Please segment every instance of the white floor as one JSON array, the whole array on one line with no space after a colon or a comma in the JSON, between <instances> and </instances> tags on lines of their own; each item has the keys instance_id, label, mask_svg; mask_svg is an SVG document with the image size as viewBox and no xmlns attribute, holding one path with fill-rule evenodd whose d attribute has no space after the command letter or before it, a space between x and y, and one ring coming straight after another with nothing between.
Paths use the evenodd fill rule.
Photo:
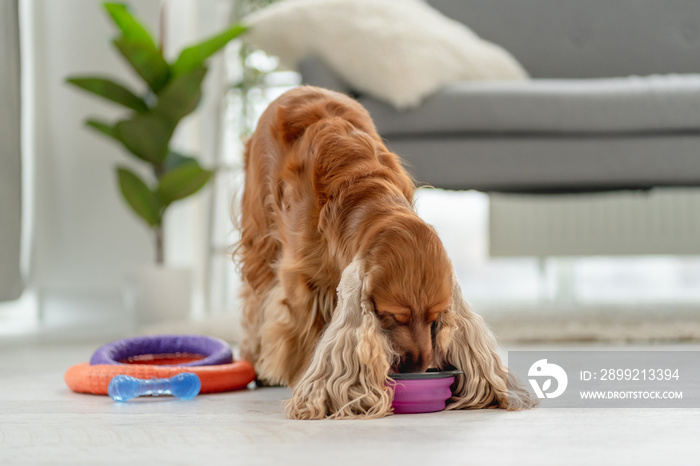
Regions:
<instances>
[{"instance_id":1,"label":"white floor","mask_svg":"<svg viewBox=\"0 0 700 466\"><path fill-rule=\"evenodd\" d=\"M106 397L71 393L63 383L63 372L71 365L88 359L96 344L72 344L10 343L0 341L0 465L38 464L193 465L207 464L350 465L368 464L437 465L529 465L650 464L698 465L700 461L700 410L645 409L539 409L515 413L493 410L394 416L374 421L289 421L283 417L281 404L290 392L283 388L269 388L202 396L186 402L170 398L145 398L118 405ZM700 349L696 346L684 345L683 349Z\"/></svg>"}]
</instances>

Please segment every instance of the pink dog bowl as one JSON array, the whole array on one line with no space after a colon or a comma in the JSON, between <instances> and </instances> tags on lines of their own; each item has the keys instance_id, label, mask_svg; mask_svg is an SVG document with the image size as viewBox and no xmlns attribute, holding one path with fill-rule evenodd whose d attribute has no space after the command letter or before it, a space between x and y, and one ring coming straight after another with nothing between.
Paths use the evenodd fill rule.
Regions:
<instances>
[{"instance_id":1,"label":"pink dog bowl","mask_svg":"<svg viewBox=\"0 0 700 466\"><path fill-rule=\"evenodd\" d=\"M426 413L444 410L446 405L446 400L452 396L450 387L454 381L455 376L464 373L461 371L429 371L421 373L397 373L388 375L395 381L393 405L395 414Z\"/></svg>"}]
</instances>

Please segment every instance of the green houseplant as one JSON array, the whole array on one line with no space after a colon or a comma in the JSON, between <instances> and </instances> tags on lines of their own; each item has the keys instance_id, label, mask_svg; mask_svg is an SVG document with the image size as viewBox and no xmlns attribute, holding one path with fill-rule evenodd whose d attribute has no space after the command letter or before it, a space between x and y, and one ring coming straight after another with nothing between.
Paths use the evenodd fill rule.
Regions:
<instances>
[{"instance_id":1,"label":"green houseplant","mask_svg":"<svg viewBox=\"0 0 700 466\"><path fill-rule=\"evenodd\" d=\"M194 111L201 99L201 87L207 71L206 60L220 50L231 40L245 32L246 28L238 24L197 44L185 48L171 64L164 58L162 39L159 44L124 3L107 2L102 5L120 33L112 42L119 53L143 81L143 90L135 91L113 79L101 76L72 76L66 79L68 83L101 98L122 106L130 111L125 118L113 123L90 117L85 122L87 126L122 145L132 157L149 167L150 179L144 179L126 166L118 166L116 170L121 193L128 206L154 231L156 264L162 265L164 260L163 233L163 218L170 205L199 191L211 179L212 171L202 167L194 157L179 153L171 149L171 138L182 119Z\"/></svg>"},{"instance_id":2,"label":"green houseplant","mask_svg":"<svg viewBox=\"0 0 700 466\"><path fill-rule=\"evenodd\" d=\"M116 168L119 189L128 206L151 230L155 240L155 264L134 267L128 275L124 292L126 309L133 313L138 323L147 324L163 320L182 319L189 315L192 296L193 280L192 271L188 268L164 266L163 221L166 212L173 203L192 195L204 187L213 175L212 171L201 166L195 158L178 152L171 147L171 139L181 121L195 110L202 97L202 84L207 72L206 60L219 51L231 40L245 32L246 27L235 25L203 41L182 50L174 61L168 62L164 57L163 32L158 43L124 3L107 2L102 5L118 29L118 36L111 42L142 82L138 90L133 90L113 79L102 76L71 76L66 80L70 84L128 110L122 119L111 123L97 118L87 118L86 123L88 127L124 147L135 162L146 168L137 172L123 164ZM166 0L160 13L164 17L169 2ZM161 26L166 22L161 18Z\"/></svg>"}]
</instances>

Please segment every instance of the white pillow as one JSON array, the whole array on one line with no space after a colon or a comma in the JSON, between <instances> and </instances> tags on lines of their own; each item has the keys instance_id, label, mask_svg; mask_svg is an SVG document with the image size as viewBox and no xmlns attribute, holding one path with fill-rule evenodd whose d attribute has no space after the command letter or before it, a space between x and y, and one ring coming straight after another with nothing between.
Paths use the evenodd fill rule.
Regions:
<instances>
[{"instance_id":1,"label":"white pillow","mask_svg":"<svg viewBox=\"0 0 700 466\"><path fill-rule=\"evenodd\" d=\"M287 0L272 5L248 16L245 21L251 28L244 39L271 54L278 56L283 66L294 69L300 60L308 56L318 56L354 89L402 108L418 105L423 98L449 82L469 80L528 80L527 72L509 53L499 46L481 39L463 24L447 17L420 0Z\"/></svg>"}]
</instances>

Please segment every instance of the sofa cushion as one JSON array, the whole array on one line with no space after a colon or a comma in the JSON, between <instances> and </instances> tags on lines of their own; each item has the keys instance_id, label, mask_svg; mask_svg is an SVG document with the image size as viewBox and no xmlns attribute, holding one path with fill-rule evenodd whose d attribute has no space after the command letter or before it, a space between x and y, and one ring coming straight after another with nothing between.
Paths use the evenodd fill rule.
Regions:
<instances>
[{"instance_id":1,"label":"sofa cushion","mask_svg":"<svg viewBox=\"0 0 700 466\"><path fill-rule=\"evenodd\" d=\"M479 80L525 80L529 76L512 55L497 45L481 39L462 23L448 18L421 0L295 0L275 3L246 17L244 21L251 27L243 39L278 57L282 65L293 70L306 56L317 56L356 90L402 108L417 106L423 98L449 82Z\"/></svg>"},{"instance_id":2,"label":"sofa cushion","mask_svg":"<svg viewBox=\"0 0 700 466\"><path fill-rule=\"evenodd\" d=\"M596 134L700 131L700 74L690 74L582 80L535 80L527 82L464 82L447 85L426 99L419 108L403 111L399 111L388 105L368 97L363 97L359 100L370 112L381 135L388 137L399 135L409 136L480 133L563 133L567 134L586 133Z\"/></svg>"}]
</instances>

